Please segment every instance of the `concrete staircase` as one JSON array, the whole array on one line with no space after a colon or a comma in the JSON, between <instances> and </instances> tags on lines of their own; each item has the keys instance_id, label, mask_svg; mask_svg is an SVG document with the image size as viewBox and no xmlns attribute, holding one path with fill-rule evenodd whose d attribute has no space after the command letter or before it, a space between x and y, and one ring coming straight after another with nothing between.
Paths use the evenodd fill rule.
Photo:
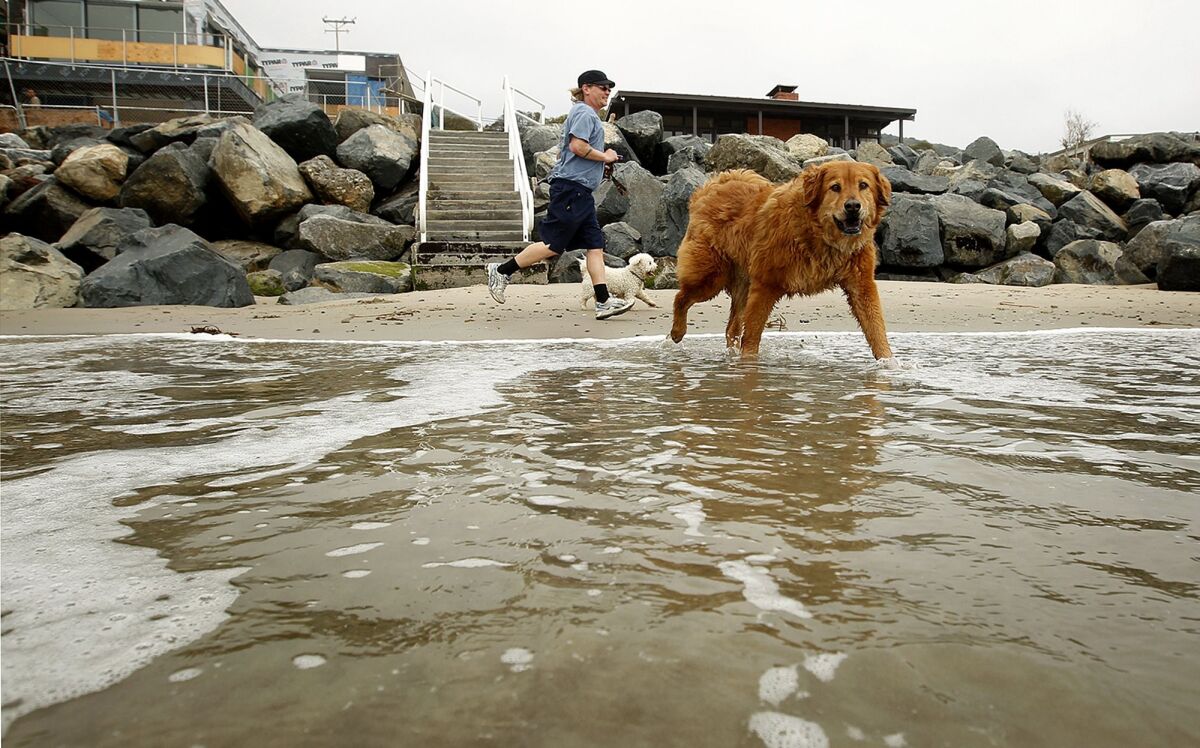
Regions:
<instances>
[{"instance_id":1,"label":"concrete staircase","mask_svg":"<svg viewBox=\"0 0 1200 748\"><path fill-rule=\"evenodd\" d=\"M435 131L429 134L426 240L414 246L412 262L416 287L420 290L457 287L486 283L486 263L504 261L524 248L520 197L514 189L514 168L507 149L507 134L500 132ZM547 265L541 263L516 274L513 282L548 283Z\"/></svg>"}]
</instances>

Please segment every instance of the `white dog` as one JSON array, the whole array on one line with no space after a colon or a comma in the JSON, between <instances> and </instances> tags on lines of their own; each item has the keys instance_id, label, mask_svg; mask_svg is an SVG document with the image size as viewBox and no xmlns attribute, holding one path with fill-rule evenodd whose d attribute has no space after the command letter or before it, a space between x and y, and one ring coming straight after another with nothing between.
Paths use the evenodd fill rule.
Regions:
<instances>
[{"instance_id":1,"label":"white dog","mask_svg":"<svg viewBox=\"0 0 1200 748\"><path fill-rule=\"evenodd\" d=\"M624 299L634 297L653 307L657 306L644 292L645 278L656 270L656 262L648 253L638 253L631 257L626 267L617 268L607 267L605 271L607 285L611 295ZM586 268L586 259L582 257L579 261L583 278L581 284L581 308L588 309L589 303L594 297L594 290Z\"/></svg>"}]
</instances>

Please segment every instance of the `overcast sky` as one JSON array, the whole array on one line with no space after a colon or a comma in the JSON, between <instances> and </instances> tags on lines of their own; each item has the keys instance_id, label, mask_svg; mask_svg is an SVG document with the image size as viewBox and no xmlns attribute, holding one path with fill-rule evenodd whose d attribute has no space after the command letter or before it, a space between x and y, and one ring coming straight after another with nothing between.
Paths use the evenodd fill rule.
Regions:
<instances>
[{"instance_id":1,"label":"overcast sky","mask_svg":"<svg viewBox=\"0 0 1200 748\"><path fill-rule=\"evenodd\" d=\"M424 77L426 70L484 100L485 116L501 113L500 80L507 73L514 85L546 103L549 116L564 113L569 105L565 91L583 69L600 68L623 89L760 98L776 83L794 84L805 101L916 108L916 122L905 122L905 135L961 146L987 134L1003 148L1037 153L1058 149L1066 110L1071 107L1096 124L1096 135L1200 128L1200 3L1195 0L1002 0L776 1L703 3L616 0L594 3L529 0L221 0L261 46L334 49L334 36L324 32L323 16L357 18L341 42L342 49L399 53L408 68Z\"/></svg>"}]
</instances>

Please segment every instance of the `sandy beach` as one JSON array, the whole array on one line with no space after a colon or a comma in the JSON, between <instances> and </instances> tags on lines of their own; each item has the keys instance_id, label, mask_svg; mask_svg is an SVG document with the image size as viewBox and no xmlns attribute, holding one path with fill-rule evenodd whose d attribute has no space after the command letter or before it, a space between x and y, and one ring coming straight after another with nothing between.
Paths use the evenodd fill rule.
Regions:
<instances>
[{"instance_id":1,"label":"sandy beach","mask_svg":"<svg viewBox=\"0 0 1200 748\"><path fill-rule=\"evenodd\" d=\"M659 307L650 308L640 302L624 316L601 322L579 306L577 284L556 284L545 286L511 285L506 305L494 304L483 285L292 307L278 304L274 298L260 298L254 306L233 309L187 306L157 306L110 309L49 309L0 312L0 335L39 335L147 333L179 333L206 326L247 337L278 339L386 340L465 340L565 338L613 338L665 335L669 327L674 290L648 291ZM879 286L890 332L972 332L1115 327L1200 327L1200 295L1159 291L1153 286L1102 286L1060 285L1038 288L883 281ZM813 297L784 300L777 306L768 331L844 331L858 329L840 293L830 292ZM729 303L723 295L692 310L689 332L722 333Z\"/></svg>"}]
</instances>

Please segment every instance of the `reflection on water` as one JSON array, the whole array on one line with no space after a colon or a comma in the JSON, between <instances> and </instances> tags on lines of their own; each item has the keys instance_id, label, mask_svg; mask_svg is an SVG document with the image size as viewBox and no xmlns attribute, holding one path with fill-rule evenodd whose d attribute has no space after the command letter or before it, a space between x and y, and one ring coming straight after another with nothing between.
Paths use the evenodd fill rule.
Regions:
<instances>
[{"instance_id":1,"label":"reflection on water","mask_svg":"<svg viewBox=\"0 0 1200 748\"><path fill-rule=\"evenodd\" d=\"M714 337L667 349L658 341L389 345L117 337L3 341L3 678L6 745L398 745L1179 745L1200 742L1194 673L1200 672L1200 586L1197 582L1200 333L1175 331L976 336L897 335L897 348L916 369L878 372L865 361L858 335L778 336L757 366L728 360Z\"/></svg>"}]
</instances>

